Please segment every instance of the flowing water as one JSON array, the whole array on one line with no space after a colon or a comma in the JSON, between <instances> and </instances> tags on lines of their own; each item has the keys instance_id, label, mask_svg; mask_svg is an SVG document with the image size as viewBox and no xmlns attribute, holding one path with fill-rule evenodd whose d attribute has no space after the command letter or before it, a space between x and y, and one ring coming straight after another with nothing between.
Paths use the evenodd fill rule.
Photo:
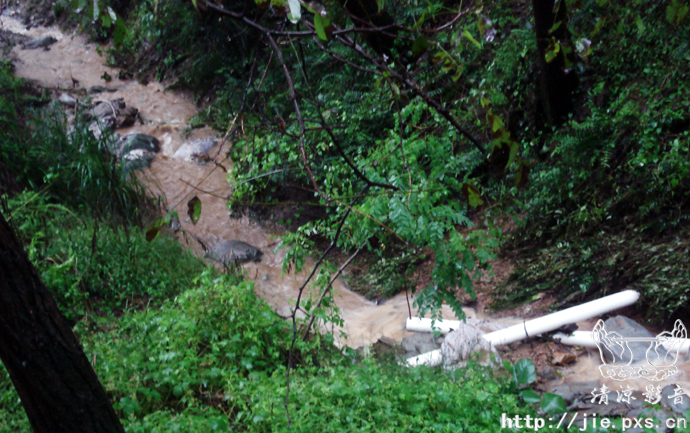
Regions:
<instances>
[{"instance_id":1,"label":"flowing water","mask_svg":"<svg viewBox=\"0 0 690 433\"><path fill-rule=\"evenodd\" d=\"M218 144L208 152L220 163L203 165L172 157L176 151L185 142L195 139L211 137L221 143L220 136L208 128L190 130L186 126L189 119L197 113L197 108L189 96L178 92L166 91L165 86L156 82L144 85L134 81L118 80L118 70L104 65L104 58L97 53L97 45L88 43L83 37L66 35L56 28L35 28L27 30L18 21L3 15L0 19L2 28L32 38L51 36L59 40L48 49L22 50L20 46L14 48L16 75L33 81L44 87L59 90L79 98L76 90L105 85L110 90L93 97L97 100L124 98L126 104L138 109L145 122L117 132L137 131L157 137L161 144L161 151L152 162L150 169L142 172L142 178L156 196L163 196L170 209L177 210L179 215L186 215L186 202L196 194L202 202L202 215L196 226L182 218L182 227L187 234L185 243L199 255L203 253L198 242L193 240L194 235L210 246L222 240L240 240L257 247L265 253L260 263L250 263L243 265L250 278L254 280L257 295L266 301L283 317L290 315L300 287L314 263L309 261L301 273L281 273L285 248L273 251L280 241L275 237L282 233L282 228L259 223L246 218L230 218L226 205L231 192L225 169L232 163L224 157L232 145L231 140ZM336 338L342 330L347 336L347 340L338 342L353 347L370 345L384 335L399 341L409 334L405 329L405 322L408 315L408 303L403 293L379 305L347 289L346 285L339 279L334 284L336 304L344 321L343 329L335 329ZM443 318L456 319L450 308L444 308ZM113 79L107 84L102 78L105 72ZM467 309L468 317L476 317L474 311Z\"/></svg>"}]
</instances>

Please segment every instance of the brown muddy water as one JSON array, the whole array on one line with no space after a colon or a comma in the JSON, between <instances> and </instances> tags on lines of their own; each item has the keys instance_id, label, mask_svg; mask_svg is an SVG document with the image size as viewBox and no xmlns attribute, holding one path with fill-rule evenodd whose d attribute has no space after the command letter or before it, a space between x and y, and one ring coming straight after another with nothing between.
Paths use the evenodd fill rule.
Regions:
<instances>
[{"instance_id":1,"label":"brown muddy water","mask_svg":"<svg viewBox=\"0 0 690 433\"><path fill-rule=\"evenodd\" d=\"M138 108L144 123L117 132L137 131L157 137L161 144L161 151L141 176L154 195L163 197L170 208L186 216L186 202L196 194L202 202L202 212L199 222L195 226L188 220L181 220L182 227L188 235L186 245L199 255L203 253L200 245L191 236L196 236L210 246L220 241L234 239L244 241L264 251L263 262L243 264L248 275L255 283L256 294L267 302L282 316L290 315L300 286L311 268L309 262L301 273L281 273L285 248L274 251L284 230L274 225L260 224L245 217L231 219L226 206L231 191L225 170L214 163L202 165L172 156L185 142L200 138L214 138L219 142L209 152L225 169L233 163L224 157L233 144L230 139L219 148L222 136L208 128L189 130L186 122L199 111L190 97L181 93L166 90L163 84L156 82L143 85L135 81L123 81L117 78L119 70L104 65L105 59L98 54L96 44L90 44L81 36L63 34L58 28L33 28L28 30L19 22L8 16L0 16L0 28L32 38L51 36L58 40L48 49L23 50L20 46L14 47L16 75L33 81L44 87L58 90L79 97L74 88L86 89L98 85L114 90L94 96L94 100L108 100L124 98L126 105ZM399 341L410 333L405 330L405 322L408 315L408 306L404 293L378 305L353 292L339 278L334 285L336 302L345 325L334 333L339 344L354 347L370 345L384 335ZM443 318L456 319L450 308L444 308ZM113 78L107 84L101 77L106 74ZM477 317L473 310L469 309L465 313L470 317ZM339 338L340 330L347 335L346 341Z\"/></svg>"}]
</instances>

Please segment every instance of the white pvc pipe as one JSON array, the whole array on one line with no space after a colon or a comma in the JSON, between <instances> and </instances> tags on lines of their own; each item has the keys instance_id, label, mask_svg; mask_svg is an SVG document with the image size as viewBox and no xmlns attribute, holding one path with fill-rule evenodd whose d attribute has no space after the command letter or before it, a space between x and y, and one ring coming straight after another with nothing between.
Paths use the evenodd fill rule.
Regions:
<instances>
[{"instance_id":1,"label":"white pvc pipe","mask_svg":"<svg viewBox=\"0 0 690 433\"><path fill-rule=\"evenodd\" d=\"M632 290L627 290L592 301L516 325L484 335L483 338L490 342L493 346L507 344L555 330L565 325L592 318L611 311L633 304L639 299L640 294ZM442 354L440 350L435 350L407 360L407 364L411 366L423 365L434 366L442 364ZM434 326L452 328L460 323L456 321L436 321ZM419 326L420 330L424 322L421 318L418 322L413 322L414 326ZM427 319L430 327L423 330L431 333L431 319Z\"/></svg>"},{"instance_id":2,"label":"white pvc pipe","mask_svg":"<svg viewBox=\"0 0 690 433\"><path fill-rule=\"evenodd\" d=\"M639 299L640 294L632 290L627 290L592 301L535 319L484 335L483 337L495 346L507 344L527 338L534 337L543 333L555 330L565 325L592 318L600 315L632 304Z\"/></svg>"},{"instance_id":3,"label":"white pvc pipe","mask_svg":"<svg viewBox=\"0 0 690 433\"><path fill-rule=\"evenodd\" d=\"M561 333L557 333L552 336L554 340L566 345L578 346L590 348L597 348L596 344L592 337L592 331L576 331L571 334L573 335L568 335Z\"/></svg>"},{"instance_id":4,"label":"white pvc pipe","mask_svg":"<svg viewBox=\"0 0 690 433\"><path fill-rule=\"evenodd\" d=\"M574 346L580 346L590 348L598 348L594 341L591 331L576 331L571 335L566 335L562 333L557 333L552 336L553 339L561 343ZM690 352L690 339L685 339L682 345L677 351L684 354ZM674 347L669 344L663 344L664 347L670 350L674 350Z\"/></svg>"},{"instance_id":5,"label":"white pvc pipe","mask_svg":"<svg viewBox=\"0 0 690 433\"><path fill-rule=\"evenodd\" d=\"M430 352L429 352L410 358L406 360L407 365L411 366L415 366L426 365L430 367L438 366L442 363L443 359L441 350L435 350Z\"/></svg>"},{"instance_id":6,"label":"white pvc pipe","mask_svg":"<svg viewBox=\"0 0 690 433\"><path fill-rule=\"evenodd\" d=\"M432 319L415 317L413 318L408 318L406 324L406 330L413 332L429 332L438 331L442 334L446 334L454 330L460 329L462 322L453 320L433 320L433 328L432 325Z\"/></svg>"}]
</instances>

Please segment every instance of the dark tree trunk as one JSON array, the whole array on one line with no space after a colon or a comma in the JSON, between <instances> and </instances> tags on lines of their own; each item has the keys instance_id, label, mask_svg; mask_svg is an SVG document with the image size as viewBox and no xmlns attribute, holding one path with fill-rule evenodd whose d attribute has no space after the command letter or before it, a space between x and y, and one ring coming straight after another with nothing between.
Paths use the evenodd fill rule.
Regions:
<instances>
[{"instance_id":1,"label":"dark tree trunk","mask_svg":"<svg viewBox=\"0 0 690 433\"><path fill-rule=\"evenodd\" d=\"M380 28L392 25L395 21L392 16L384 10L379 11L376 0L339 0L342 6L352 15L355 26L362 28ZM394 45L396 31L394 28L381 31L375 31L364 33L361 35L378 54L384 54L390 56Z\"/></svg>"},{"instance_id":2,"label":"dark tree trunk","mask_svg":"<svg viewBox=\"0 0 690 433\"><path fill-rule=\"evenodd\" d=\"M538 64L539 71L538 84L541 102L542 113L548 125L558 125L565 121L573 109L573 95L578 85L578 79L574 71L566 71L566 58L563 47L570 47L569 33L567 29L567 10L565 0L533 0L533 9L535 20L535 29L539 59ZM548 63L545 57L553 37L562 46L556 57ZM560 21L560 25L551 32L549 30Z\"/></svg>"},{"instance_id":3,"label":"dark tree trunk","mask_svg":"<svg viewBox=\"0 0 690 433\"><path fill-rule=\"evenodd\" d=\"M105 391L85 355L77 339L25 253L22 246L0 212L0 359L4 364L18 393L29 420L35 432L64 432L68 433L83 432L95 433L106 432L125 433Z\"/></svg>"}]
</instances>

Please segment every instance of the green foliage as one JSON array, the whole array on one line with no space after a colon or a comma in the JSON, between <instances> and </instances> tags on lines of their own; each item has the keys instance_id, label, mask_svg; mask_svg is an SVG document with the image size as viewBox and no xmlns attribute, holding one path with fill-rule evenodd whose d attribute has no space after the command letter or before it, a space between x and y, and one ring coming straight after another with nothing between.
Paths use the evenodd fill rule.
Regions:
<instances>
[{"instance_id":1,"label":"green foliage","mask_svg":"<svg viewBox=\"0 0 690 433\"><path fill-rule=\"evenodd\" d=\"M687 57L688 26L673 20L682 8L680 2L654 5L642 15L633 9L611 2L602 5L589 2L572 11L572 32L591 41L591 55L578 66L586 93L583 97L581 113L559 129L533 138L524 155L538 162L531 170L522 208L526 228L507 247L523 252L516 273L506 290L504 300L523 303L542 291L551 290L563 298L569 295L582 299L626 288L633 288L642 291L642 309L663 320L683 312L688 294L683 282L690 270L686 261L677 251L677 235L687 230L688 216L686 198L690 191L688 150L690 107L690 91L675 65Z\"/></svg>"},{"instance_id":2,"label":"green foliage","mask_svg":"<svg viewBox=\"0 0 690 433\"><path fill-rule=\"evenodd\" d=\"M8 111L7 134L0 135L0 167L4 167L19 185L42 191L49 197L58 200L68 206L96 217L122 221L129 223L137 223L141 216L141 208L146 206L143 189L134 176L127 176L119 163L107 148L109 136L96 141L84 123L78 124L69 133L63 111L53 104L37 110L27 109L27 101L13 101L12 94L20 88L16 85L0 96L0 107L14 103L23 108L23 113Z\"/></svg>"},{"instance_id":3,"label":"green foliage","mask_svg":"<svg viewBox=\"0 0 690 433\"><path fill-rule=\"evenodd\" d=\"M366 288L364 294L369 298L380 297L384 299L388 299L405 290L409 286L410 274L414 269L413 264L415 260L424 258L413 252L402 252L388 257L382 257L371 265L366 273L358 276L349 283L350 287L357 288Z\"/></svg>"},{"instance_id":4,"label":"green foliage","mask_svg":"<svg viewBox=\"0 0 690 433\"><path fill-rule=\"evenodd\" d=\"M147 243L137 227L117 228L79 216L61 204L51 204L41 193L25 192L8 201L9 218L14 222L19 236L23 241L30 258L39 271L42 279L53 295L64 315L71 320L75 320L90 312L100 313L152 301L159 302L191 285L197 273L203 269L203 264L189 253L184 251L173 238L162 237L151 243Z\"/></svg>"},{"instance_id":5,"label":"green foliage","mask_svg":"<svg viewBox=\"0 0 690 433\"><path fill-rule=\"evenodd\" d=\"M115 402L115 407L127 430L138 432L179 431L286 431L287 420L284 408L286 352L291 340L289 323L275 315L265 303L255 297L251 283L206 272L196 282L197 287L186 291L160 308L126 314L116 322L91 318L82 319L76 329L101 381ZM423 368L408 368L393 364L379 365L369 358L359 365L351 365L353 360L338 353L314 352L319 340L310 343L298 342L296 359L299 366L292 374L289 407L293 431L392 431L500 431L500 413L525 414L531 412L520 401L508 379L475 365L453 372ZM15 393L7 387L7 376L0 376L1 429L22 425ZM23 427L13 431L28 431L24 420Z\"/></svg>"}]
</instances>

